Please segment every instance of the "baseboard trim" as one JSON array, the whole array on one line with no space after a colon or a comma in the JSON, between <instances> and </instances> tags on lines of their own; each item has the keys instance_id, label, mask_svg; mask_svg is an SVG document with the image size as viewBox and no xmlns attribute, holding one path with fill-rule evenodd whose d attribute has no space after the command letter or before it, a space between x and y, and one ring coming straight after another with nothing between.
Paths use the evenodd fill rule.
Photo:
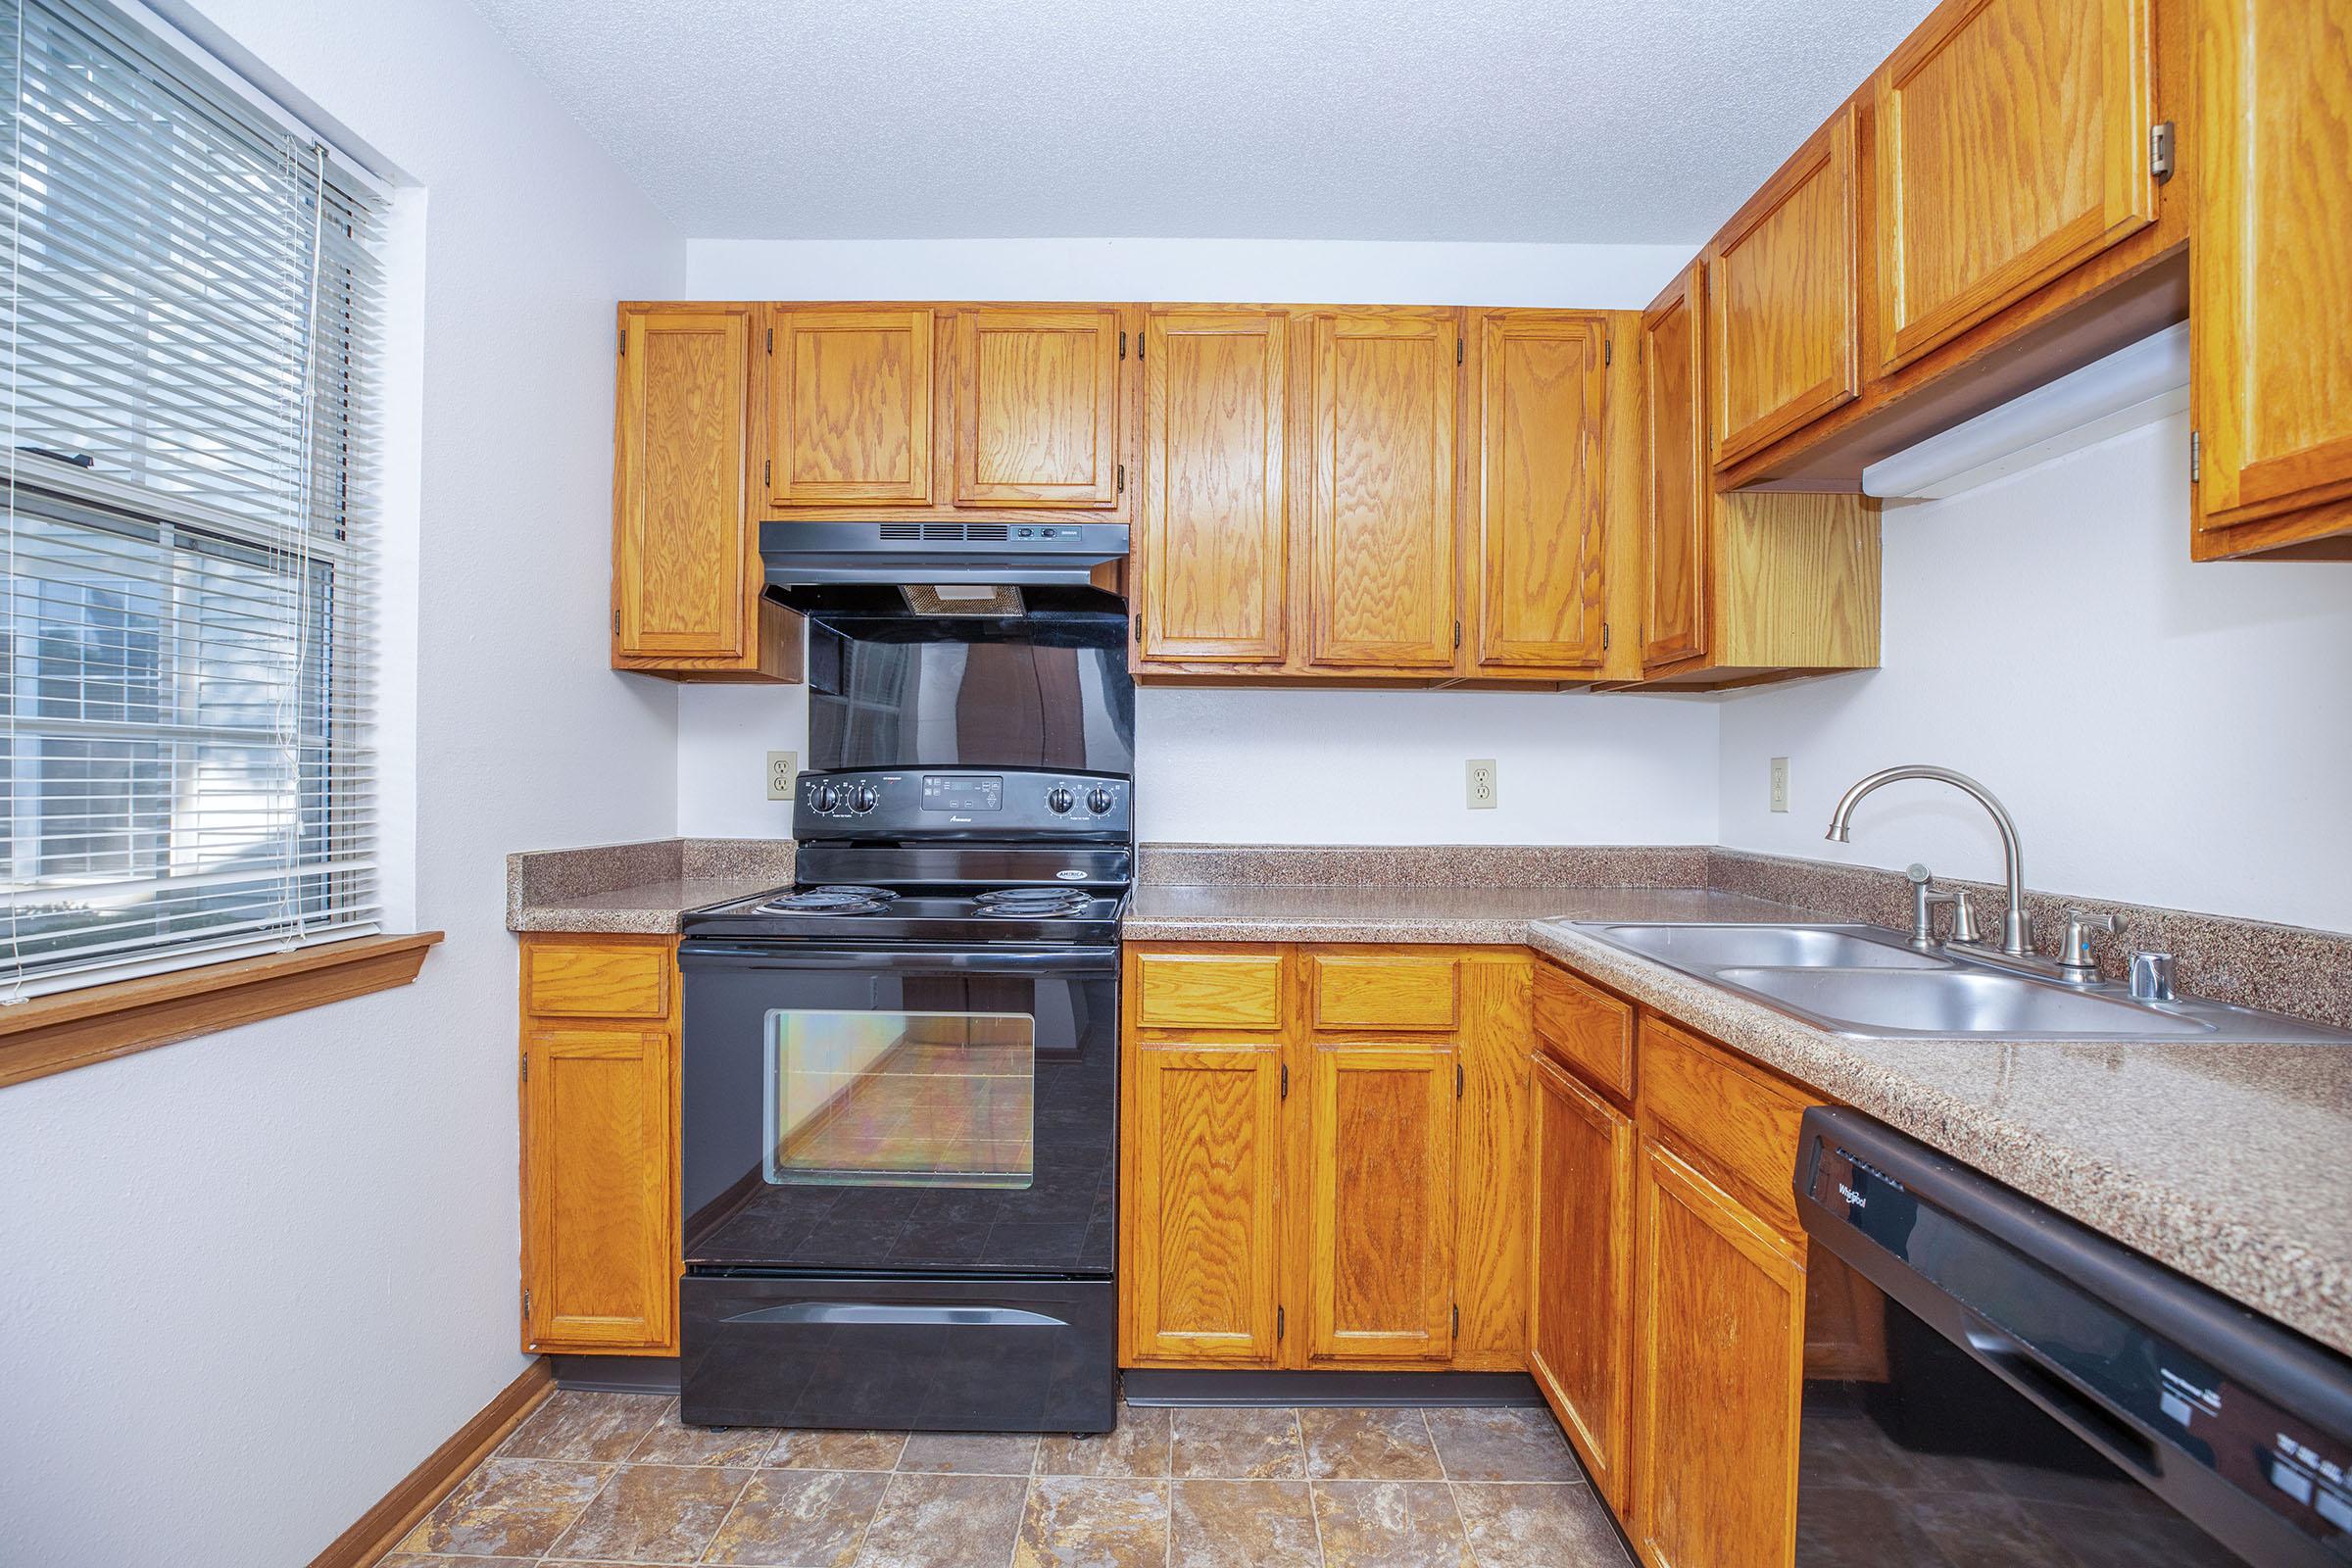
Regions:
<instances>
[{"instance_id":1,"label":"baseboard trim","mask_svg":"<svg viewBox=\"0 0 2352 1568\"><path fill-rule=\"evenodd\" d=\"M1186 1405L1463 1407L1544 1407L1544 1400L1531 1376L1520 1372L1412 1372L1129 1369L1122 1373L1125 1401L1138 1406Z\"/></svg>"},{"instance_id":2,"label":"baseboard trim","mask_svg":"<svg viewBox=\"0 0 2352 1568\"><path fill-rule=\"evenodd\" d=\"M318 1555L308 1568L370 1568L454 1489L474 1466L555 1391L549 1358L541 1356Z\"/></svg>"}]
</instances>

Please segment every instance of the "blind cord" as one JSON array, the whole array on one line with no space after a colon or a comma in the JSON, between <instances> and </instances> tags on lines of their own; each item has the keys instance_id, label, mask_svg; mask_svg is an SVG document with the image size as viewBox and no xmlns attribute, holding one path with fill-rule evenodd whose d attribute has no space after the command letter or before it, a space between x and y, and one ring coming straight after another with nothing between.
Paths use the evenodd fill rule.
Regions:
<instances>
[{"instance_id":1,"label":"blind cord","mask_svg":"<svg viewBox=\"0 0 2352 1568\"><path fill-rule=\"evenodd\" d=\"M287 704L291 720L284 727L290 772L292 821L283 841L282 886L287 919L281 946L289 951L308 942L308 916L295 869L300 857L305 790L302 730L312 638L309 591L313 564L310 543L316 481L316 381L318 370L318 329L325 202L325 147L313 141L314 174L308 282L303 336L304 367L298 427L295 542L291 563L296 582L293 669ZM322 756L321 766L331 768L331 758ZM322 735L322 748L331 739Z\"/></svg>"}]
</instances>

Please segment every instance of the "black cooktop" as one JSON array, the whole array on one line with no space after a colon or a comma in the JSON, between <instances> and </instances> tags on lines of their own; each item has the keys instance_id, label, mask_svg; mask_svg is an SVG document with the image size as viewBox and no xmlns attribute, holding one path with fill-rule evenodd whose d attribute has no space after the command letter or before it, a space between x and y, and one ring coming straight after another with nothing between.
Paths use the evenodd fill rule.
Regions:
<instances>
[{"instance_id":1,"label":"black cooktop","mask_svg":"<svg viewBox=\"0 0 2352 1568\"><path fill-rule=\"evenodd\" d=\"M931 889L900 890L865 884L807 884L768 892L686 913L681 926L685 934L697 937L797 942L862 943L948 942L1099 944L1115 941L1124 891L1049 884L1017 886L973 892Z\"/></svg>"}]
</instances>

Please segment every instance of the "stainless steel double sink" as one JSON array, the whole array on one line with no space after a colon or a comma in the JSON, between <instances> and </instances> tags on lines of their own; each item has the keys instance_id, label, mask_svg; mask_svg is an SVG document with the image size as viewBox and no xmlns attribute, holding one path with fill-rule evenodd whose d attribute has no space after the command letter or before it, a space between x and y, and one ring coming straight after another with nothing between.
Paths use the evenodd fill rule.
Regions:
<instances>
[{"instance_id":1,"label":"stainless steel double sink","mask_svg":"<svg viewBox=\"0 0 2352 1568\"><path fill-rule=\"evenodd\" d=\"M1791 924L1576 922L1576 929L1601 942L1740 994L1836 1034L1874 1039L1980 1037L2004 1040L2264 1042L2352 1044L2352 1035L2278 1014L2203 1001L2142 1002L2112 984L2077 985L1999 968L1942 949L1921 951L1896 932L1865 924Z\"/></svg>"}]
</instances>

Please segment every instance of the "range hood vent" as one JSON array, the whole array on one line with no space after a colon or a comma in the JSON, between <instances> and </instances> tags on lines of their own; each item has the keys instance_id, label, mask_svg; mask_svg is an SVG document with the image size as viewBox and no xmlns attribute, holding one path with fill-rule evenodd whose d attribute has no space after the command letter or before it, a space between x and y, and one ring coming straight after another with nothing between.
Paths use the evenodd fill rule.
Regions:
<instances>
[{"instance_id":1,"label":"range hood vent","mask_svg":"<svg viewBox=\"0 0 2352 1568\"><path fill-rule=\"evenodd\" d=\"M1130 545L1127 525L1081 520L1045 522L794 520L767 520L760 523L760 540L767 584L776 589L823 585L1001 587L1004 586L1103 585L1103 569L1123 561Z\"/></svg>"}]
</instances>

